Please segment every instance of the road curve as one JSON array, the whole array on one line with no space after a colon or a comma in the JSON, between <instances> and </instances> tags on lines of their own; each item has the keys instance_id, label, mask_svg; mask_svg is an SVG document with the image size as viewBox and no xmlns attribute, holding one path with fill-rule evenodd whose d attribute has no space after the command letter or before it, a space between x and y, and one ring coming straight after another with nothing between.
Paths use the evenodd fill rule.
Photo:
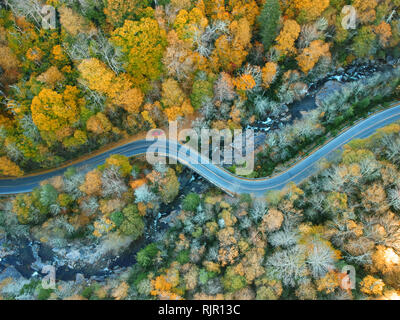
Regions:
<instances>
[{"instance_id":1,"label":"road curve","mask_svg":"<svg viewBox=\"0 0 400 320\"><path fill-rule=\"evenodd\" d=\"M373 115L366 119L361 121L338 136L286 171L270 178L253 179L249 179L236 176L214 164L202 164L200 160L200 155L196 153L190 153L186 147L168 140L166 148L160 148L159 152L172 158L176 158L180 162L193 170L213 184L231 194L252 194L256 196L262 196L269 190L280 190L290 182L299 183L314 173L319 160L328 156L328 155L341 148L350 141L357 138L365 138L373 134L376 130L394 122L400 120L400 103L396 103L388 109ZM58 175L62 175L69 167L79 167L81 170L88 171L102 164L111 154L121 154L129 157L146 153L147 149L155 142L151 141L140 140L123 145L112 149L76 164L44 173L20 178L8 179L0 179L0 195L15 194L30 192L42 181Z\"/></svg>"}]
</instances>

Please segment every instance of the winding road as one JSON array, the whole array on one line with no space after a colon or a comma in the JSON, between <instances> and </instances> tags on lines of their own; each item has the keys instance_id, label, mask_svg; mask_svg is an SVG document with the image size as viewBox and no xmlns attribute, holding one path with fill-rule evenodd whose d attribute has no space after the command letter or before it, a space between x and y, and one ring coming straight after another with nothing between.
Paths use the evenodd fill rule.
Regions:
<instances>
[{"instance_id":1,"label":"winding road","mask_svg":"<svg viewBox=\"0 0 400 320\"><path fill-rule=\"evenodd\" d=\"M400 103L395 103L390 108L383 111L372 115L368 118L359 122L323 146L316 150L310 155L293 166L286 171L272 177L257 179L249 179L236 176L222 168L214 164L202 164L200 160L201 155L192 151L185 147L173 141L167 141L166 148L163 147L158 150L160 154L175 158L184 165L187 166L216 186L231 194L252 194L256 196L262 196L269 190L278 190L283 188L290 182L299 183L310 176L315 173L318 161L326 157L335 151L340 149L351 140L359 138L365 138L373 134L376 130L394 122L400 120ZM88 171L102 164L111 154L121 154L129 157L138 155L145 154L149 147L154 144L154 141L141 140L125 144L75 164L48 172L19 178L9 179L0 179L0 194L4 195L24 193L32 191L42 181L58 175L62 175L69 167L77 167L81 170Z\"/></svg>"}]
</instances>

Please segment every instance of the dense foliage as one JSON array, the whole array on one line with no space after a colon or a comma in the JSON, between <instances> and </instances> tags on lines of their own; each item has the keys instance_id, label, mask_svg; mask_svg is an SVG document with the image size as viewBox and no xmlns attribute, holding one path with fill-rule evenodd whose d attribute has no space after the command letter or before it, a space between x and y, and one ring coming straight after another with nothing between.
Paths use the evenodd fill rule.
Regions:
<instances>
[{"instance_id":1,"label":"dense foliage","mask_svg":"<svg viewBox=\"0 0 400 320\"><path fill-rule=\"evenodd\" d=\"M316 108L294 121L282 124L267 134L265 142L259 150L256 176L267 176L336 134L344 127L399 98L400 94L400 0L68 0L9 0L0 7L0 176L21 176L34 170L54 167L115 141L134 136L176 120L183 126L189 120L194 129L246 128L257 120L279 119L311 92L311 88L331 72L371 61L384 67L364 78L331 85L336 88L316 97ZM181 190L182 166L151 165L140 160L113 154L98 168L70 168L62 175L44 182L32 192L0 200L0 258L12 255L5 244L30 239L45 244L67 259L80 254L78 250L68 252L69 245L88 250L93 265L103 256L135 246L134 264L102 281L90 280L78 282L58 281L55 289L45 289L37 278L14 282L10 277L0 281L0 298L39 299L399 299L400 290L400 123L394 123L365 140L353 140L334 158L322 162L318 173L298 186L291 184L258 200L248 195L233 198L209 186L206 192ZM56 9L56 28L44 28L41 7L47 4ZM348 18L342 8L352 4L357 15L354 28L343 28ZM355 288L348 287L348 266L355 269Z\"/></svg>"},{"instance_id":2,"label":"dense foliage","mask_svg":"<svg viewBox=\"0 0 400 320\"><path fill-rule=\"evenodd\" d=\"M257 119L265 120L269 116L279 115L291 103L305 96L309 85L337 68L372 59L399 58L400 27L397 1L384 0L380 1L339 0L331 1L195 0L138 1L104 0L10 0L0 8L0 77L1 89L0 136L1 150L0 173L4 175L21 175L35 169L52 167L108 143L157 126L164 126L168 120L185 120L194 114L196 128L243 128ZM41 9L44 4L53 6L56 11L55 29L43 27ZM342 23L347 18L341 10L347 4L352 4L357 13L356 29L344 29ZM340 105L334 105L329 112L342 114ZM312 124L317 126L326 119L315 118ZM262 167L257 175L269 174ZM270 158L263 163L273 164L274 160Z\"/></svg>"},{"instance_id":3,"label":"dense foliage","mask_svg":"<svg viewBox=\"0 0 400 320\"><path fill-rule=\"evenodd\" d=\"M64 298L69 294L71 298L160 299L387 299L399 298L400 256L400 170L400 124L396 123L380 130L368 139L353 141L344 147L342 154L321 164L321 171L299 186L291 184L281 191L270 191L263 199L253 199L248 195L232 198L213 188L204 194L188 193L182 200L182 209L171 213L170 228L164 230L157 236L158 240L143 247L136 255L136 264L108 284L92 281L89 286L60 284L56 292L51 293L53 298ZM23 225L29 224L36 237L55 246L63 246L63 241L81 237L96 239L106 239L113 235L119 235L112 241L119 241L127 236L134 240L142 236L144 229L151 225L162 202L168 203L178 195L179 186L173 169L158 164L151 172L144 163L136 161L133 170L129 160L118 155L107 160L107 164L84 175L68 170L64 176L53 179L29 195L17 196L12 202L12 207L3 204L0 219L0 226L10 237L24 234ZM0 285L4 294L22 295L23 288L18 292L6 282ZM39 290L41 285L35 284L36 294L49 298L49 294ZM348 278L349 265L355 272L354 278ZM115 187L111 191L107 186L111 184ZM36 224L42 224L39 229L34 229ZM165 185L170 192L165 194ZM349 286L349 279L355 284Z\"/></svg>"}]
</instances>

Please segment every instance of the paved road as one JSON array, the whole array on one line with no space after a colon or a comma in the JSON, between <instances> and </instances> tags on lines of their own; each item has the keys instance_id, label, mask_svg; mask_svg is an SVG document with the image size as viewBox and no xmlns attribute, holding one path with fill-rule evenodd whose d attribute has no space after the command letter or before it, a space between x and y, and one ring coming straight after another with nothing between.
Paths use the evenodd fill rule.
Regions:
<instances>
[{"instance_id":1,"label":"paved road","mask_svg":"<svg viewBox=\"0 0 400 320\"><path fill-rule=\"evenodd\" d=\"M247 193L261 196L269 190L274 190L281 189L290 182L299 183L314 173L316 169L316 165L320 159L324 158L341 148L350 141L357 138L364 138L370 136L378 129L396 121L400 120L400 103L396 103L389 109L373 115L355 125L337 137L285 172L270 178L254 179L249 179L238 177L213 164L202 164L199 154L190 153L188 149L174 142L168 141L166 148L160 148L160 153L176 158L183 164L189 167L213 184L231 194L243 194ZM123 146L118 147L71 166L80 168L80 170L88 171L102 164L111 154L121 154L129 157L145 153L154 142L142 140L129 143ZM49 172L32 176L14 179L0 179L0 194L15 194L29 192L39 185L40 182L55 176L63 174L68 168L68 167Z\"/></svg>"}]
</instances>

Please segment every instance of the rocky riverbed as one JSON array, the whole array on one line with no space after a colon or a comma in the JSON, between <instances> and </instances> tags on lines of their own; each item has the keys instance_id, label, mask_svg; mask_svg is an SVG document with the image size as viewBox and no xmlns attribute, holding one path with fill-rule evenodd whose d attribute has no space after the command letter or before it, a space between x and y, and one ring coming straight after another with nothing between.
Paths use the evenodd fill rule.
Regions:
<instances>
[{"instance_id":1,"label":"rocky riverbed","mask_svg":"<svg viewBox=\"0 0 400 320\"><path fill-rule=\"evenodd\" d=\"M342 86L349 82L365 79L377 72L384 72L390 70L400 62L390 57L384 61L371 61L361 64L355 64L351 65L346 68L341 68L329 74L325 77L309 85L307 93L304 98L291 104L284 106L284 109L277 117L269 116L262 120L256 121L246 128L254 130L256 139L258 141L258 145L262 145L265 140L267 133L278 129L283 125L293 123L294 120L302 118L304 114L310 112L318 107L318 99L323 99L324 92L329 92L333 90L340 90Z\"/></svg>"},{"instance_id":2,"label":"rocky riverbed","mask_svg":"<svg viewBox=\"0 0 400 320\"><path fill-rule=\"evenodd\" d=\"M41 278L48 273L42 271L45 266L55 266L57 280L66 281L73 281L79 278L89 280L101 281L113 274L122 272L136 263L136 253L146 245L158 239L166 231L171 220L179 210L183 199L189 192L203 193L210 187L209 183L200 176L185 168L183 172L179 177L180 187L180 193L174 202L168 205L161 205L158 215L149 218L146 222L146 230L144 235L141 239L133 241L127 237L120 237L115 234L111 234L100 241L91 243L83 239L70 242L62 246L53 246L39 241L32 236L28 238L24 237L19 239L7 240L4 235L0 235L0 282L7 278L27 280L33 278Z\"/></svg>"}]
</instances>

